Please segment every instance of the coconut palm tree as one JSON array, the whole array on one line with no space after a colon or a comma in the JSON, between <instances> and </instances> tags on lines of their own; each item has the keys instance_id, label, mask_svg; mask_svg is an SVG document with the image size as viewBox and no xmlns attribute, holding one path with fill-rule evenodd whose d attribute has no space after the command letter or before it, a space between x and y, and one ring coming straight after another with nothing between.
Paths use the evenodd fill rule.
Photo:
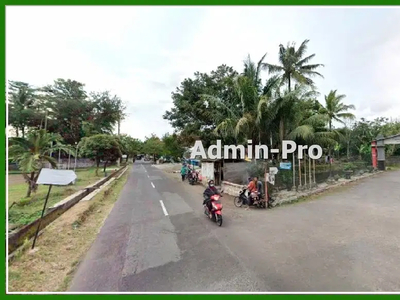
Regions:
<instances>
[{"instance_id":1,"label":"coconut palm tree","mask_svg":"<svg viewBox=\"0 0 400 300\"><path fill-rule=\"evenodd\" d=\"M295 47L295 43L288 43L287 46L279 45L279 61L280 65L276 65L263 62L262 67L268 70L270 74L280 74L282 83L287 83L288 91L291 92L292 88L292 82L314 86L314 81L310 78L315 76L324 77L315 70L325 65L321 64L307 64L315 57L315 53L305 57L309 40L304 40L298 48Z\"/></svg>"},{"instance_id":2,"label":"coconut palm tree","mask_svg":"<svg viewBox=\"0 0 400 300\"><path fill-rule=\"evenodd\" d=\"M280 147L283 140L288 137L288 134L301 125L305 125L298 129L290 136L298 138L303 135L303 138L313 130L311 119L306 123L303 124L302 121L307 118L304 114L307 111L304 106L305 102L315 98L318 93L304 84L299 84L290 92L287 89L282 92L278 91L270 105L270 115L271 119L270 126L272 131L279 132L278 136L279 142L277 146Z\"/></svg>"},{"instance_id":3,"label":"coconut palm tree","mask_svg":"<svg viewBox=\"0 0 400 300\"><path fill-rule=\"evenodd\" d=\"M332 122L336 121L340 123L345 124L345 120L351 120L355 119L355 115L347 111L351 110L355 110L355 106L351 104L352 105L346 105L341 101L347 96L343 94L341 95L337 94L337 90L331 90L328 95L325 96L325 106L322 107L320 111L320 115L324 118L328 126L329 131L336 134L340 138L340 132L336 130L333 130L332 126ZM332 147L328 147L329 157L331 157L331 153ZM330 164L330 173L331 171L331 162Z\"/></svg>"},{"instance_id":4,"label":"coconut palm tree","mask_svg":"<svg viewBox=\"0 0 400 300\"><path fill-rule=\"evenodd\" d=\"M328 125L329 131L332 131L332 121L336 121L340 123L345 124L345 120L351 120L355 119L354 114L347 112L350 110L354 110L356 106L352 105L347 105L341 102L347 95L338 95L336 90L331 90L328 95L325 96L325 106L321 107L320 114L324 116L327 121Z\"/></svg>"},{"instance_id":5,"label":"coconut palm tree","mask_svg":"<svg viewBox=\"0 0 400 300\"><path fill-rule=\"evenodd\" d=\"M260 75L266 54L256 63L253 62L249 55L244 62L244 71L234 79L234 87L236 95L236 100L232 103L226 103L220 99L211 95L202 95L205 100L215 103L218 110L225 112L220 114L221 118L217 122L215 132L225 138L234 137L237 143L239 141L245 143L247 139L253 140L253 148L260 142L262 138L268 135L269 116L268 111L269 104L274 95L274 91L280 81L276 75L267 80L265 86L262 85Z\"/></svg>"},{"instance_id":6,"label":"coconut palm tree","mask_svg":"<svg viewBox=\"0 0 400 300\"><path fill-rule=\"evenodd\" d=\"M61 146L61 135L49 133L42 129L40 130L34 130L28 133L26 138L9 138L9 156L13 161L17 162L21 171L28 184L28 189L26 197L30 197L33 190L35 192L37 187L36 183L40 172L46 162L50 164L53 168L57 168L56 160L50 156L50 153L59 149L66 150L65 147Z\"/></svg>"}]
</instances>

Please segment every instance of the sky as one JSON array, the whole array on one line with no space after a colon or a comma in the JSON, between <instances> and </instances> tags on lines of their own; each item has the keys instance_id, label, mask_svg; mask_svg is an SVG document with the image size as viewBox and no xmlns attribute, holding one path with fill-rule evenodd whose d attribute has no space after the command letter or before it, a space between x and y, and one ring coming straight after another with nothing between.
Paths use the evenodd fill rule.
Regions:
<instances>
[{"instance_id":1,"label":"sky","mask_svg":"<svg viewBox=\"0 0 400 300\"><path fill-rule=\"evenodd\" d=\"M154 133L160 136L174 130L162 116L172 105L171 94L185 78L192 77L196 71L209 72L224 63L242 72L244 60L249 53L256 62L267 52L266 61L270 63L278 63L278 45L296 41L297 45L309 38L308 54L317 54L312 63L321 63L326 66L319 71L325 78L315 80L321 95L318 100L323 103L325 95L334 90L346 95L344 103L356 105L355 116L370 119L381 116L400 118L400 8L354 7L259 7L199 7L71 6L6 6L6 79L28 82L36 87L50 84L57 78L77 80L85 84L88 91L101 91L108 90L122 98L127 105L127 117L121 125L121 132L141 139ZM269 77L266 71L262 78Z\"/></svg>"}]
</instances>

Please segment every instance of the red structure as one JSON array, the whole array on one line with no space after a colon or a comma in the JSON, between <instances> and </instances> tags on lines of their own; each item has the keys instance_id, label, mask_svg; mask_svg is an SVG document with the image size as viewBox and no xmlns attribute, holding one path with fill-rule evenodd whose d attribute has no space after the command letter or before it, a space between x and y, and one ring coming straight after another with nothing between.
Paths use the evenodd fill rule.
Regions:
<instances>
[{"instance_id":1,"label":"red structure","mask_svg":"<svg viewBox=\"0 0 400 300\"><path fill-rule=\"evenodd\" d=\"M373 168L377 168L377 145L376 141L372 141L371 146L372 160L372 164Z\"/></svg>"}]
</instances>

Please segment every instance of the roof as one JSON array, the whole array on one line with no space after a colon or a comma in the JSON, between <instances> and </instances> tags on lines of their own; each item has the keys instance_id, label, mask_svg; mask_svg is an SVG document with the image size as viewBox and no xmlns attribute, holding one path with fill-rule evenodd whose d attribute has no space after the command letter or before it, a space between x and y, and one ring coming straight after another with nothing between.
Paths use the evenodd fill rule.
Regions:
<instances>
[{"instance_id":1,"label":"roof","mask_svg":"<svg viewBox=\"0 0 400 300\"><path fill-rule=\"evenodd\" d=\"M381 143L383 140L383 144L387 145L394 144L400 144L400 133L398 134L386 137L382 136L384 135L379 135L376 137L376 141L380 141Z\"/></svg>"}]
</instances>

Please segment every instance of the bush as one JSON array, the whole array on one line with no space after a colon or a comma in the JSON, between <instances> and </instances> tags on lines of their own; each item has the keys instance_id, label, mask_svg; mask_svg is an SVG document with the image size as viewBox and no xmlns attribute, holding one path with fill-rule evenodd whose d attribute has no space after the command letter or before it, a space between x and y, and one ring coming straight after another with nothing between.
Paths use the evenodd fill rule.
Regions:
<instances>
[{"instance_id":1,"label":"bush","mask_svg":"<svg viewBox=\"0 0 400 300\"><path fill-rule=\"evenodd\" d=\"M334 177L334 180L337 181L341 178L340 177L337 173Z\"/></svg>"},{"instance_id":2,"label":"bush","mask_svg":"<svg viewBox=\"0 0 400 300\"><path fill-rule=\"evenodd\" d=\"M257 161L259 162L252 161L247 168L248 176L252 178L256 176L260 179L264 177L265 170L266 164L263 162Z\"/></svg>"},{"instance_id":3,"label":"bush","mask_svg":"<svg viewBox=\"0 0 400 300\"><path fill-rule=\"evenodd\" d=\"M346 163L344 166L344 170L347 171L354 171L352 170L356 169L356 167L354 163Z\"/></svg>"},{"instance_id":4,"label":"bush","mask_svg":"<svg viewBox=\"0 0 400 300\"><path fill-rule=\"evenodd\" d=\"M278 174L281 173L282 182L283 184L287 189L287 190L291 190L291 189L293 185L293 174L292 170L280 170Z\"/></svg>"}]
</instances>

